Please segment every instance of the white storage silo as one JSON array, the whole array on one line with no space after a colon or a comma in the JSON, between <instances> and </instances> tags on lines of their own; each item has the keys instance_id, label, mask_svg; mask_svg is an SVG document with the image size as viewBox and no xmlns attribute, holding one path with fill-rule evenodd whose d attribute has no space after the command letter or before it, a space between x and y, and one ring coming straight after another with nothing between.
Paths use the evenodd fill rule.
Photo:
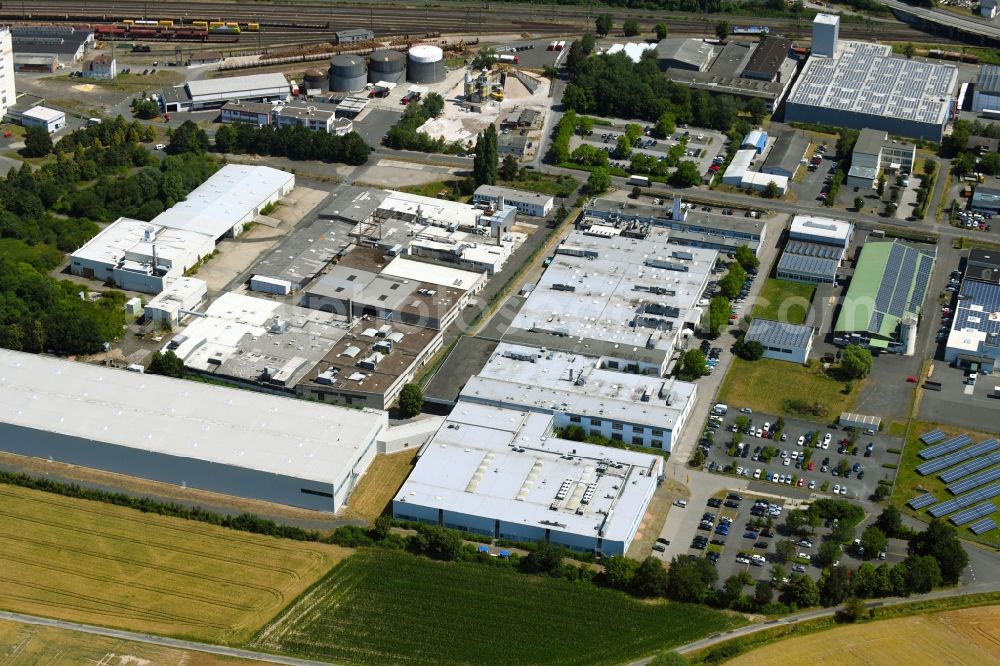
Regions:
<instances>
[{"instance_id":1,"label":"white storage silo","mask_svg":"<svg viewBox=\"0 0 1000 666\"><path fill-rule=\"evenodd\" d=\"M444 71L443 52L439 47L431 45L416 45L409 50L407 60L407 82L423 84L441 82L444 77Z\"/></svg>"}]
</instances>

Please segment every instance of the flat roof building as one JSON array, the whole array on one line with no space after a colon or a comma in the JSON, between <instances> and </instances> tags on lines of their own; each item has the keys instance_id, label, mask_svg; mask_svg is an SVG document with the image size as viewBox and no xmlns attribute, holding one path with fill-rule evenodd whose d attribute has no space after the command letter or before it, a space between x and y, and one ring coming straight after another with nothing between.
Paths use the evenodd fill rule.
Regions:
<instances>
[{"instance_id":1,"label":"flat roof building","mask_svg":"<svg viewBox=\"0 0 1000 666\"><path fill-rule=\"evenodd\" d=\"M896 135L941 142L945 125L950 119L958 78L958 68L952 65L932 63L892 56L890 45L842 41L832 57L810 56L790 92L785 107L785 121L817 123L858 129L873 128Z\"/></svg>"},{"instance_id":2,"label":"flat roof building","mask_svg":"<svg viewBox=\"0 0 1000 666\"><path fill-rule=\"evenodd\" d=\"M916 148L914 144L889 138L887 132L865 128L860 132L852 153L851 164L847 179L847 185L857 187L875 188L879 173L911 173L916 156Z\"/></svg>"},{"instance_id":3,"label":"flat roof building","mask_svg":"<svg viewBox=\"0 0 1000 666\"><path fill-rule=\"evenodd\" d=\"M982 65L974 89L972 110L977 113L989 110L1000 111L1000 66L994 65Z\"/></svg>"},{"instance_id":4,"label":"flat roof building","mask_svg":"<svg viewBox=\"0 0 1000 666\"><path fill-rule=\"evenodd\" d=\"M936 259L936 249L919 249L897 241L869 241L864 244L833 332L847 343L857 342L884 349L901 340L900 324L905 320L912 321L914 325L922 310Z\"/></svg>"},{"instance_id":5,"label":"flat roof building","mask_svg":"<svg viewBox=\"0 0 1000 666\"><path fill-rule=\"evenodd\" d=\"M291 92L290 85L282 73L264 73L230 77L190 81L182 85L162 91L161 104L166 112L175 111L189 111L212 108L219 108L228 102L236 100L266 102L287 100Z\"/></svg>"},{"instance_id":6,"label":"flat roof building","mask_svg":"<svg viewBox=\"0 0 1000 666\"><path fill-rule=\"evenodd\" d=\"M7 452L229 495L330 512L340 509L375 456L377 436L388 426L386 412L340 408L258 393L0 349L0 449Z\"/></svg>"},{"instance_id":7,"label":"flat roof building","mask_svg":"<svg viewBox=\"0 0 1000 666\"><path fill-rule=\"evenodd\" d=\"M554 437L551 415L460 402L429 443L421 451L414 469L392 501L394 518L426 522L486 536L521 541L544 541L575 550L623 556L632 542L663 474L664 461L661 456L564 440Z\"/></svg>"},{"instance_id":8,"label":"flat roof building","mask_svg":"<svg viewBox=\"0 0 1000 666\"><path fill-rule=\"evenodd\" d=\"M505 203L516 207L519 213L536 217L544 217L551 211L554 205L554 197L550 195L489 185L481 185L474 192L473 204L482 204L497 205L501 197Z\"/></svg>"},{"instance_id":9,"label":"flat roof building","mask_svg":"<svg viewBox=\"0 0 1000 666\"><path fill-rule=\"evenodd\" d=\"M792 43L790 39L781 36L765 35L757 43L741 73L742 77L770 82L775 80L779 75L781 68L789 54Z\"/></svg>"},{"instance_id":10,"label":"flat roof building","mask_svg":"<svg viewBox=\"0 0 1000 666\"><path fill-rule=\"evenodd\" d=\"M72 65L78 62L86 53L86 49L94 43L94 33L88 30L83 30L68 26L38 25L40 26L17 26L10 28L13 52L18 55L29 55L55 57L61 63Z\"/></svg>"},{"instance_id":11,"label":"flat roof building","mask_svg":"<svg viewBox=\"0 0 1000 666\"><path fill-rule=\"evenodd\" d=\"M270 167L227 164L219 170L181 201L152 220L154 224L180 230L195 231L218 239L235 236L242 232L244 226L255 219L263 208L278 201L295 188L295 175Z\"/></svg>"},{"instance_id":12,"label":"flat roof building","mask_svg":"<svg viewBox=\"0 0 1000 666\"><path fill-rule=\"evenodd\" d=\"M977 185L970 200L970 209L976 212L995 214L1000 213L1000 189L981 186Z\"/></svg>"},{"instance_id":13,"label":"flat roof building","mask_svg":"<svg viewBox=\"0 0 1000 666\"><path fill-rule=\"evenodd\" d=\"M187 316L197 310L207 299L207 283L200 279L182 276L173 281L169 286L149 301L144 308L144 314L147 319L161 325L165 325L174 328Z\"/></svg>"},{"instance_id":14,"label":"flat roof building","mask_svg":"<svg viewBox=\"0 0 1000 666\"><path fill-rule=\"evenodd\" d=\"M586 433L635 446L643 446L668 451L681 434L695 402L697 389L694 384L661 377L626 373L612 367L613 361L602 363L599 359L581 354L501 343L478 375L470 378L460 394L461 401L507 408L520 408L554 415L554 427L580 426Z\"/></svg>"},{"instance_id":15,"label":"flat roof building","mask_svg":"<svg viewBox=\"0 0 1000 666\"><path fill-rule=\"evenodd\" d=\"M947 339L944 360L957 366L989 373L993 371L1000 360L1000 284L993 282L984 282L967 278L963 282L955 309L953 322Z\"/></svg>"},{"instance_id":16,"label":"flat roof building","mask_svg":"<svg viewBox=\"0 0 1000 666\"><path fill-rule=\"evenodd\" d=\"M761 173L781 176L792 179L800 166L810 143L805 134L797 130L781 133L775 140L760 170Z\"/></svg>"},{"instance_id":17,"label":"flat roof building","mask_svg":"<svg viewBox=\"0 0 1000 666\"><path fill-rule=\"evenodd\" d=\"M36 106L21 113L21 124L25 127L41 127L51 134L66 126L66 117L64 112L46 107L42 106Z\"/></svg>"},{"instance_id":18,"label":"flat roof building","mask_svg":"<svg viewBox=\"0 0 1000 666\"><path fill-rule=\"evenodd\" d=\"M995 250L973 249L970 251L965 270L965 279L1000 284L1000 253Z\"/></svg>"},{"instance_id":19,"label":"flat roof building","mask_svg":"<svg viewBox=\"0 0 1000 666\"><path fill-rule=\"evenodd\" d=\"M775 276L780 279L811 284L833 284L837 282L837 274L845 253L845 249L830 245L794 240L788 240L775 270Z\"/></svg>"},{"instance_id":20,"label":"flat roof building","mask_svg":"<svg viewBox=\"0 0 1000 666\"><path fill-rule=\"evenodd\" d=\"M347 334L350 324L344 316L285 304L272 300L228 292L220 296L167 343L166 348L174 352L187 368L197 373L242 385L292 393L296 384Z\"/></svg>"},{"instance_id":21,"label":"flat roof building","mask_svg":"<svg viewBox=\"0 0 1000 666\"><path fill-rule=\"evenodd\" d=\"M804 215L800 214L793 217L789 230L789 239L834 246L846 249L851 243L854 233L854 225L849 221L811 215Z\"/></svg>"},{"instance_id":22,"label":"flat roof building","mask_svg":"<svg viewBox=\"0 0 1000 666\"><path fill-rule=\"evenodd\" d=\"M512 322L503 339L507 342L559 350L601 358L607 368L613 362L618 369L647 374L664 375L670 366L684 331L698 329L702 314L695 306L702 297L717 256L716 251L678 246L663 242L619 236L604 238L575 230L557 247L554 258Z\"/></svg>"},{"instance_id":23,"label":"flat roof building","mask_svg":"<svg viewBox=\"0 0 1000 666\"><path fill-rule=\"evenodd\" d=\"M814 331L814 327L764 319L753 319L744 339L745 344L753 341L762 344L764 358L787 361L802 364L806 363L810 354Z\"/></svg>"}]
</instances>

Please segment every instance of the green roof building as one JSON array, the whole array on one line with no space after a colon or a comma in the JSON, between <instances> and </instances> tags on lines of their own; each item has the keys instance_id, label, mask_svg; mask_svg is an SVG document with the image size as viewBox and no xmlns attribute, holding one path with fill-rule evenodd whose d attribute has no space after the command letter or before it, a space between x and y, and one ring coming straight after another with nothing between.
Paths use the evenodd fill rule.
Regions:
<instances>
[{"instance_id":1,"label":"green roof building","mask_svg":"<svg viewBox=\"0 0 1000 666\"><path fill-rule=\"evenodd\" d=\"M868 241L864 245L834 329L835 335L852 337L851 342L864 342L875 348L887 348L889 344L900 340L899 329L901 321L905 319L915 322L921 311L936 259L936 249L918 249L897 241Z\"/></svg>"}]
</instances>

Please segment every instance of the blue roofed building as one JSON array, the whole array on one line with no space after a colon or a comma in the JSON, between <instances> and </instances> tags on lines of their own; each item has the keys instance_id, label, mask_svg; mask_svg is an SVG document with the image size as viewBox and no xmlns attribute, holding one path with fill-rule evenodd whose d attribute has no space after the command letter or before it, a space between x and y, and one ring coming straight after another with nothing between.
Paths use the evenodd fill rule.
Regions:
<instances>
[{"instance_id":1,"label":"blue roofed building","mask_svg":"<svg viewBox=\"0 0 1000 666\"><path fill-rule=\"evenodd\" d=\"M761 130L753 130L744 137L741 143L741 149L751 149L755 150L757 154L763 153L767 143L768 135L766 131Z\"/></svg>"}]
</instances>

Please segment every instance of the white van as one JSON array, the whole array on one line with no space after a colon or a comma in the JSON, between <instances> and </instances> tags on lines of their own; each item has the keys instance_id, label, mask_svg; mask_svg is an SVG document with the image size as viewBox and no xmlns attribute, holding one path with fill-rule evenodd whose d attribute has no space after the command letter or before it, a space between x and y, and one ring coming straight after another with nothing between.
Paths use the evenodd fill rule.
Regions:
<instances>
[{"instance_id":1,"label":"white van","mask_svg":"<svg viewBox=\"0 0 1000 666\"><path fill-rule=\"evenodd\" d=\"M721 403L717 403L713 408L713 413L720 415L725 415L728 410L728 405Z\"/></svg>"}]
</instances>

